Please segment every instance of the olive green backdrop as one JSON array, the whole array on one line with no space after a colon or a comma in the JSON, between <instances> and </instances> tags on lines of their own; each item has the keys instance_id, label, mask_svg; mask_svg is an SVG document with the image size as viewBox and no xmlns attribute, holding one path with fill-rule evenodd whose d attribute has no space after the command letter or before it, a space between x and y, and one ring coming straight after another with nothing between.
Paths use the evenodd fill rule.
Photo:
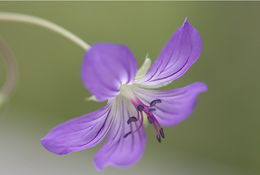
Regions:
<instances>
[{"instance_id":1,"label":"olive green backdrop","mask_svg":"<svg viewBox=\"0 0 260 175\"><path fill-rule=\"evenodd\" d=\"M163 46L172 34L182 23L185 17L197 28L203 39L203 51L200 59L185 75L168 86L167 89L180 87L196 81L205 82L209 88L208 92L201 95L196 109L190 118L176 126L165 129L166 139L160 144L155 140L152 126L147 128L148 141L147 146L143 159L135 166L125 170L109 168L99 174L140 174L209 175L231 174L238 175L255 175L260 173L259 105L260 43L260 2L255 2L0 2L0 11L18 12L42 17L54 22L73 32L89 43L99 42L103 41L126 44L133 51L140 65L148 52L154 61ZM7 104L0 109L0 174L7 175L48 175L60 174L65 175L75 175L98 174L92 162L94 154L100 146L64 156L59 156L49 153L40 145L39 140L44 135L54 126L69 119L98 109L105 104L84 101L84 98L90 96L89 92L84 88L80 78L80 72L83 50L73 43L57 34L40 27L26 24L7 22L0 22L0 37L12 50L16 57L19 68L19 83L16 91ZM5 72L2 60L0 61L0 83L4 82Z\"/></svg>"}]
</instances>

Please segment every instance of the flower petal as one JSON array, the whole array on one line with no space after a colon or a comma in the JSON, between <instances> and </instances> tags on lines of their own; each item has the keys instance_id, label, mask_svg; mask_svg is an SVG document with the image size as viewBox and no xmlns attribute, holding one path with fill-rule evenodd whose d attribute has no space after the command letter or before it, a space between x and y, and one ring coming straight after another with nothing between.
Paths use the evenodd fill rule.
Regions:
<instances>
[{"instance_id":1,"label":"flower petal","mask_svg":"<svg viewBox=\"0 0 260 175\"><path fill-rule=\"evenodd\" d=\"M138 130L131 134L126 137L123 136L131 130L134 130L141 124L140 121L133 122L127 125L127 120L132 116L137 116L136 110L132 104L127 100L122 97L117 97L113 103L113 106L111 112L116 121L113 123L107 139L105 143L101 149L96 153L94 160L97 169L102 170L107 166L126 167L132 165L137 162L141 158L145 148L146 138L143 126Z\"/></svg>"},{"instance_id":2,"label":"flower petal","mask_svg":"<svg viewBox=\"0 0 260 175\"><path fill-rule=\"evenodd\" d=\"M139 88L135 88L135 92L138 97L144 104L149 105L150 102L156 99L161 99L161 103L155 105L157 106L153 107L157 110L153 112L155 116L159 123L163 126L169 126L174 125L180 122L188 117L192 112L196 104L196 101L199 94L206 91L207 90L207 86L203 83L197 82L182 88L171 90L148 90Z\"/></svg>"},{"instance_id":3,"label":"flower petal","mask_svg":"<svg viewBox=\"0 0 260 175\"><path fill-rule=\"evenodd\" d=\"M107 43L96 43L86 52L84 58L82 67L81 76L86 88L100 101L104 101L111 98L116 97L119 93L119 89L121 84L131 84L134 79L135 75L137 71L137 64L133 54L126 46L117 44Z\"/></svg>"},{"instance_id":4,"label":"flower petal","mask_svg":"<svg viewBox=\"0 0 260 175\"><path fill-rule=\"evenodd\" d=\"M159 56L147 73L143 78L136 82L140 84L145 87L150 88L161 87L180 77L190 68L192 64L196 62L200 55L202 48L202 43L201 38L199 34L195 28L189 23L186 18L183 24L175 33L164 47L161 52Z\"/></svg>"},{"instance_id":5,"label":"flower petal","mask_svg":"<svg viewBox=\"0 0 260 175\"><path fill-rule=\"evenodd\" d=\"M96 111L77 118L71 120L61 124L52 129L46 136L41 139L41 142L44 147L51 152L60 155L82 150L88 148L92 147L100 143L107 133L110 128L112 121L110 117L108 117L110 112L110 105L108 105Z\"/></svg>"}]
</instances>

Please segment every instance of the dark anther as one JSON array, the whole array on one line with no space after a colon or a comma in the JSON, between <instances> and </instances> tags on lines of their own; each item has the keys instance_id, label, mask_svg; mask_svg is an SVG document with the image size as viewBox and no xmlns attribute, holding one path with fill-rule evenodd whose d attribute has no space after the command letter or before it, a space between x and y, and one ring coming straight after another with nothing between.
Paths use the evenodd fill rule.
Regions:
<instances>
[{"instance_id":1,"label":"dark anther","mask_svg":"<svg viewBox=\"0 0 260 175\"><path fill-rule=\"evenodd\" d=\"M159 99L155 99L157 100L153 100L150 104L150 106L153 106L157 104L157 103L161 103L161 100Z\"/></svg>"},{"instance_id":2,"label":"dark anther","mask_svg":"<svg viewBox=\"0 0 260 175\"><path fill-rule=\"evenodd\" d=\"M159 143L161 143L161 136L160 135L156 135L156 137Z\"/></svg>"},{"instance_id":3,"label":"dark anther","mask_svg":"<svg viewBox=\"0 0 260 175\"><path fill-rule=\"evenodd\" d=\"M144 109L144 106L142 105L138 105L137 108L140 112L141 111Z\"/></svg>"},{"instance_id":4,"label":"dark anther","mask_svg":"<svg viewBox=\"0 0 260 175\"><path fill-rule=\"evenodd\" d=\"M131 135L131 131L127 133L122 137L126 138L130 133Z\"/></svg>"},{"instance_id":5,"label":"dark anther","mask_svg":"<svg viewBox=\"0 0 260 175\"><path fill-rule=\"evenodd\" d=\"M148 108L149 112L153 112L157 110L154 108L149 108L149 110Z\"/></svg>"},{"instance_id":6,"label":"dark anther","mask_svg":"<svg viewBox=\"0 0 260 175\"><path fill-rule=\"evenodd\" d=\"M153 122L153 120L149 117L147 117L148 120L151 125Z\"/></svg>"},{"instance_id":7,"label":"dark anther","mask_svg":"<svg viewBox=\"0 0 260 175\"><path fill-rule=\"evenodd\" d=\"M166 138L165 137L164 133L163 128L162 129L161 127L159 131L162 138Z\"/></svg>"},{"instance_id":8,"label":"dark anther","mask_svg":"<svg viewBox=\"0 0 260 175\"><path fill-rule=\"evenodd\" d=\"M137 121L137 118L133 116L131 117L127 120L127 124L131 124L129 123L133 122Z\"/></svg>"}]
</instances>

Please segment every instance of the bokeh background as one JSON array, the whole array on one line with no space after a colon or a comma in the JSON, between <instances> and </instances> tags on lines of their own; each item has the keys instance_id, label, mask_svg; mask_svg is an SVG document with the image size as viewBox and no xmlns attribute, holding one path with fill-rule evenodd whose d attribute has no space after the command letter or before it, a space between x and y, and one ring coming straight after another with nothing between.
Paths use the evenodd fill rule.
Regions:
<instances>
[{"instance_id":1,"label":"bokeh background","mask_svg":"<svg viewBox=\"0 0 260 175\"><path fill-rule=\"evenodd\" d=\"M200 96L196 109L190 118L174 127L165 128L166 138L161 145L155 141L153 127L147 127L148 142L146 151L141 161L136 165L127 169L117 169L109 167L102 172L97 172L92 162L94 154L100 146L64 156L58 156L50 153L41 146L39 141L51 128L64 121L98 109L105 104L84 101L85 97L90 96L89 92L84 88L80 79L80 72L83 50L73 43L57 34L37 26L19 23L7 22L0 22L0 37L12 50L16 57L19 68L19 83L15 92L9 100L0 110L0 175L53 175L120 174L140 174L191 175L255 175L260 174L260 120L259 113L260 83L259 79L260 49L260 2L254 2L0 2L0 11L16 12L38 16L54 22L73 32L89 43L106 41L128 45L134 53L140 65L148 52L154 61L163 46L176 29L181 25L185 17L197 28L203 39L203 52L200 59L185 75L167 87L167 89L180 87L196 81L205 82L209 87L209 91ZM2 85L5 77L4 63L0 60L0 81Z\"/></svg>"}]
</instances>

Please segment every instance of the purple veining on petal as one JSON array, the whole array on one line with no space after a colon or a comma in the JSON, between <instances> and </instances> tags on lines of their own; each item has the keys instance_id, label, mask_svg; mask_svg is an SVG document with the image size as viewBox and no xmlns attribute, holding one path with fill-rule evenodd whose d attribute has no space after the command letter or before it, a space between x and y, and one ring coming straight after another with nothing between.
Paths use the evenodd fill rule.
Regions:
<instances>
[{"instance_id":1,"label":"purple veining on petal","mask_svg":"<svg viewBox=\"0 0 260 175\"><path fill-rule=\"evenodd\" d=\"M183 88L171 90L148 90L140 87L145 87L149 88L160 87L182 76L200 56L202 45L201 39L196 29L185 19L184 23L175 33L164 47L159 56L144 77L133 82L137 71L137 64L133 54L126 46L117 44L107 43L96 43L85 53L81 73L82 80L85 86L97 100L102 101L110 99L108 105L94 112L71 120L59 125L51 130L41 141L42 145L49 151L60 155L89 148L94 146L101 142L109 131L106 141L101 149L96 154L94 160L97 169L102 170L107 166L126 167L133 165L141 159L145 147L146 139L143 123L145 116L154 127L156 138L160 143L165 136L162 126L168 126L176 124L188 117L194 109L198 95L207 90L207 86L203 83L194 83ZM132 86L128 88L123 93L123 86L119 97L120 85L137 83L140 86ZM127 90L134 91L128 93Z\"/></svg>"},{"instance_id":2,"label":"purple veining on petal","mask_svg":"<svg viewBox=\"0 0 260 175\"><path fill-rule=\"evenodd\" d=\"M126 167L130 166L139 161L143 154L146 140L145 132L143 127L136 132L131 133L128 137L124 137L124 133L135 130L139 124L139 121L131 123L132 124L127 124L127 120L132 116L136 116L136 110L132 105L132 109L128 109L132 104L126 99L115 99L118 101L113 105L115 112L110 114L115 117L117 121L112 123L113 124L109 133L106 141L102 148L97 152L94 159L97 169L102 170L107 166Z\"/></svg>"},{"instance_id":3,"label":"purple veining on petal","mask_svg":"<svg viewBox=\"0 0 260 175\"><path fill-rule=\"evenodd\" d=\"M137 64L133 54L126 46L117 44L107 43L96 43L86 52L84 58L82 67L81 76L86 88L100 101L104 101L111 98L116 97L119 93L119 89L121 84L128 84L133 82L137 69Z\"/></svg>"},{"instance_id":4,"label":"purple veining on petal","mask_svg":"<svg viewBox=\"0 0 260 175\"><path fill-rule=\"evenodd\" d=\"M110 104L96 111L74 119L68 121L59 125L54 128L44 137L41 140L42 145L48 150L56 154L66 154L72 152L78 151L95 146L96 145L101 142L109 130L111 126L113 118L112 117L108 117L110 112L111 105Z\"/></svg>"},{"instance_id":5,"label":"purple veining on petal","mask_svg":"<svg viewBox=\"0 0 260 175\"><path fill-rule=\"evenodd\" d=\"M158 121L162 126L169 126L174 125L180 122L185 119L191 114L195 107L197 98L199 94L206 91L207 90L207 86L203 83L197 82L182 88L171 90L148 90L139 88L135 88L135 92L140 100L145 104L148 105L152 99L160 99L162 102L154 107L156 109L153 113Z\"/></svg>"},{"instance_id":6,"label":"purple veining on petal","mask_svg":"<svg viewBox=\"0 0 260 175\"><path fill-rule=\"evenodd\" d=\"M171 77L178 73L182 70L183 70L183 69L187 64L189 60L189 59L188 57L186 61L180 69L179 67L179 71L178 69L176 72L174 72L171 74L164 77L159 78L151 80L149 81L152 82L160 80L163 80ZM163 73L163 71L160 72Z\"/></svg>"},{"instance_id":7,"label":"purple veining on petal","mask_svg":"<svg viewBox=\"0 0 260 175\"><path fill-rule=\"evenodd\" d=\"M137 83L148 88L151 88L163 86L165 83L170 82L178 78L184 74L190 68L192 64L196 62L200 55L202 48L202 42L199 34L195 28L189 23L186 18L183 24L174 34L162 50L158 58L157 59L148 71L146 75L142 78L135 83Z\"/></svg>"}]
</instances>

